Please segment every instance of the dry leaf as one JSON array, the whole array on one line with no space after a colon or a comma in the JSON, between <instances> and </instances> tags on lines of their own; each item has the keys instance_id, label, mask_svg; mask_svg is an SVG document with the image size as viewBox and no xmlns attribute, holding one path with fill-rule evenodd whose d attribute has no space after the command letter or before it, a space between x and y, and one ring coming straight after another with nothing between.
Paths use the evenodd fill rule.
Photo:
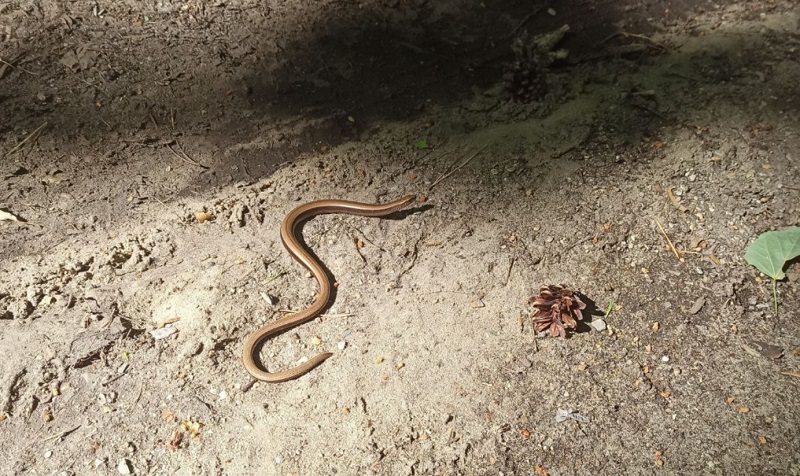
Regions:
<instances>
[{"instance_id":1,"label":"dry leaf","mask_svg":"<svg viewBox=\"0 0 800 476\"><path fill-rule=\"evenodd\" d=\"M651 327L652 331L653 332L657 332L659 331L660 325L658 322L654 322Z\"/></svg>"},{"instance_id":2,"label":"dry leaf","mask_svg":"<svg viewBox=\"0 0 800 476\"><path fill-rule=\"evenodd\" d=\"M174 317L168 318L164 320L159 322L156 326L156 328L162 328L166 326L166 325L173 324L179 321L180 317L176 316Z\"/></svg>"},{"instance_id":3,"label":"dry leaf","mask_svg":"<svg viewBox=\"0 0 800 476\"><path fill-rule=\"evenodd\" d=\"M660 467L664 466L664 461L662 458L663 453L660 451L655 451L655 464Z\"/></svg>"},{"instance_id":4,"label":"dry leaf","mask_svg":"<svg viewBox=\"0 0 800 476\"><path fill-rule=\"evenodd\" d=\"M739 413L745 414L743 413L749 413L750 410L749 407L745 406L742 406L738 408Z\"/></svg>"},{"instance_id":5,"label":"dry leaf","mask_svg":"<svg viewBox=\"0 0 800 476\"><path fill-rule=\"evenodd\" d=\"M759 436L758 438L759 442L761 445L765 445L767 444L767 440L765 436Z\"/></svg>"},{"instance_id":6,"label":"dry leaf","mask_svg":"<svg viewBox=\"0 0 800 476\"><path fill-rule=\"evenodd\" d=\"M0 423L8 418L8 415L4 413L0 413Z\"/></svg>"},{"instance_id":7,"label":"dry leaf","mask_svg":"<svg viewBox=\"0 0 800 476\"><path fill-rule=\"evenodd\" d=\"M671 392L667 391L663 391L659 394L665 399L669 399L670 395L671 397Z\"/></svg>"},{"instance_id":8,"label":"dry leaf","mask_svg":"<svg viewBox=\"0 0 800 476\"><path fill-rule=\"evenodd\" d=\"M13 221L17 222L21 221L18 216L15 215L9 212L0 209L0 221Z\"/></svg>"},{"instance_id":9,"label":"dry leaf","mask_svg":"<svg viewBox=\"0 0 800 476\"><path fill-rule=\"evenodd\" d=\"M540 464L535 465L535 471L537 475L538 476L550 476L549 472Z\"/></svg>"},{"instance_id":10,"label":"dry leaf","mask_svg":"<svg viewBox=\"0 0 800 476\"><path fill-rule=\"evenodd\" d=\"M206 221L210 221L214 220L215 216L211 213L207 212L197 212L195 215L197 220L199 223L203 223Z\"/></svg>"},{"instance_id":11,"label":"dry leaf","mask_svg":"<svg viewBox=\"0 0 800 476\"><path fill-rule=\"evenodd\" d=\"M481 300L478 300L470 302L470 307L474 309L485 307L485 305Z\"/></svg>"},{"instance_id":12,"label":"dry leaf","mask_svg":"<svg viewBox=\"0 0 800 476\"><path fill-rule=\"evenodd\" d=\"M190 434L193 438L197 438L203 425L200 422L192 420L191 418L187 418L183 423L182 421L181 427Z\"/></svg>"},{"instance_id":13,"label":"dry leaf","mask_svg":"<svg viewBox=\"0 0 800 476\"><path fill-rule=\"evenodd\" d=\"M521 429L520 433L523 440L528 440L531 436L531 435L530 431L525 428L524 428L522 429Z\"/></svg>"},{"instance_id":14,"label":"dry leaf","mask_svg":"<svg viewBox=\"0 0 800 476\"><path fill-rule=\"evenodd\" d=\"M179 430L175 430L170 441L169 445L171 449L178 449L183 439L183 434L184 433Z\"/></svg>"},{"instance_id":15,"label":"dry leaf","mask_svg":"<svg viewBox=\"0 0 800 476\"><path fill-rule=\"evenodd\" d=\"M171 423L176 421L176 415L170 411L164 410L161 414L161 419L166 422Z\"/></svg>"},{"instance_id":16,"label":"dry leaf","mask_svg":"<svg viewBox=\"0 0 800 476\"><path fill-rule=\"evenodd\" d=\"M673 187L669 187L668 189L667 187L667 195L670 201L676 209L677 209L682 212L686 212L689 211L688 208L681 204L679 200L677 199L672 191Z\"/></svg>"},{"instance_id":17,"label":"dry leaf","mask_svg":"<svg viewBox=\"0 0 800 476\"><path fill-rule=\"evenodd\" d=\"M730 397L726 398L726 404L731 404L735 401L734 397Z\"/></svg>"}]
</instances>

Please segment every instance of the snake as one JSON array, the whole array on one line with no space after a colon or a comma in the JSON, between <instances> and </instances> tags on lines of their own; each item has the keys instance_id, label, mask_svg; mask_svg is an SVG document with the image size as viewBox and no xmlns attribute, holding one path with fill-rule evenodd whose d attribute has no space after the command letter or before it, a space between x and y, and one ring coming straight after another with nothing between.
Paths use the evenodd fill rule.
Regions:
<instances>
[{"instance_id":1,"label":"snake","mask_svg":"<svg viewBox=\"0 0 800 476\"><path fill-rule=\"evenodd\" d=\"M333 284L323 266L300 241L298 230L299 225L315 216L325 214L342 214L371 217L383 217L407 207L416 200L416 196L410 195L390 202L381 204L371 204L352 201L331 199L308 202L297 207L285 216L281 223L280 234L282 243L291 256L311 273L318 283L319 289L312 304L306 308L283 317L256 330L245 341L243 349L243 361L246 370L255 380L274 383L283 382L297 378L307 373L333 355L329 352L319 354L299 366L279 372L269 372L259 365L259 348L269 338L314 319L327 307L332 295Z\"/></svg>"}]
</instances>

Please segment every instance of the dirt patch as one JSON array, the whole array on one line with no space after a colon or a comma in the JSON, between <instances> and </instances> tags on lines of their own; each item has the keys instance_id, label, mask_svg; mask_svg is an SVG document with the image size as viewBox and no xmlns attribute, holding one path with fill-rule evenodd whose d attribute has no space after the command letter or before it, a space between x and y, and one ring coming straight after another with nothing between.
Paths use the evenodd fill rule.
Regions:
<instances>
[{"instance_id":1,"label":"dirt patch","mask_svg":"<svg viewBox=\"0 0 800 476\"><path fill-rule=\"evenodd\" d=\"M779 286L781 313L772 313L769 283L743 260L745 247L763 231L800 225L798 96L800 18L791 3L608 2L534 6L526 2L477 3L379 2L273 3L240 0L229 2L0 3L0 207L25 221L0 221L0 445L7 449L3 474L654 474L798 474L799 268L793 263ZM326 197L383 203L410 193L421 196L415 210L399 219L318 216L304 226L304 238L338 282L336 299L324 317L269 341L261 356L268 369L285 368L325 350L336 354L309 374L289 383L251 385L240 360L241 344L255 328L311 301L317 286L281 247L277 224L297 204ZM595 315L567 340L532 335L528 300L543 283L563 283L580 291ZM532 71L543 86L532 102L515 101L504 79L515 61L514 42L565 26L570 28L563 40L515 71ZM198 224L198 211L215 217Z\"/></svg>"}]
</instances>

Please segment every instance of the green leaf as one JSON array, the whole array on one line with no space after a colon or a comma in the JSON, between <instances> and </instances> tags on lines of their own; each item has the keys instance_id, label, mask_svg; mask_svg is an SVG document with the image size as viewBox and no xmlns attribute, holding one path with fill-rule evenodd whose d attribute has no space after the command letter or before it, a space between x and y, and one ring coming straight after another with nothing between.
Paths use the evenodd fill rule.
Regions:
<instances>
[{"instance_id":1,"label":"green leaf","mask_svg":"<svg viewBox=\"0 0 800 476\"><path fill-rule=\"evenodd\" d=\"M795 227L786 230L765 232L758 237L747 249L744 257L747 262L774 280L779 280L785 277L783 269L786 262L800 255L800 227Z\"/></svg>"},{"instance_id":2,"label":"green leaf","mask_svg":"<svg viewBox=\"0 0 800 476\"><path fill-rule=\"evenodd\" d=\"M428 141L424 139L420 139L414 143L414 147L418 149L428 149L429 147Z\"/></svg>"}]
</instances>

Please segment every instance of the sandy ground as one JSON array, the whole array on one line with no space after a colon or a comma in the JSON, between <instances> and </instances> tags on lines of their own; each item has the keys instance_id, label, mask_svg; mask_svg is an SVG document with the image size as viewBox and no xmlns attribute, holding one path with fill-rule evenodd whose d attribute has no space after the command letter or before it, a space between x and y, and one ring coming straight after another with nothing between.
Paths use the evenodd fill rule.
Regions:
<instances>
[{"instance_id":1,"label":"sandy ground","mask_svg":"<svg viewBox=\"0 0 800 476\"><path fill-rule=\"evenodd\" d=\"M791 262L779 287L780 313L773 314L770 282L743 260L744 250L761 232L800 225L800 10L795 2L569 2L554 6L524 2L324 2L196 1L0 2L0 208L24 221L0 220L0 474L552 475L643 474L800 474L800 285L800 265ZM268 342L261 356L268 369L287 368L322 351L335 352L323 365L291 383L252 384L241 362L242 343L252 330L312 301L317 283L282 249L278 228L282 217L298 204L326 197L381 203L408 194L420 197L410 212L391 220L329 215L308 221L302 234L338 283L335 300L324 316ZM561 283L581 292L593 315L565 340L533 334L529 301L541 285ZM564 25L571 29L557 47L570 53L542 66L535 86L544 94L531 102L513 101L507 86L515 39L551 31ZM215 219L198 223L200 211Z\"/></svg>"}]
</instances>

